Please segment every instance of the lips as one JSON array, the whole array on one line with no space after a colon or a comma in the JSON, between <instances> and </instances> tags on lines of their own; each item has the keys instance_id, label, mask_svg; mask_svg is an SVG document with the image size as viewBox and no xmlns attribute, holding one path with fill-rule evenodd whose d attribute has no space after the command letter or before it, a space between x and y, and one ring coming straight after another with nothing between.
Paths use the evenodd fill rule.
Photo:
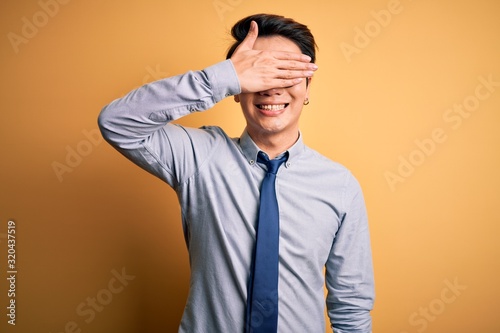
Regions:
<instances>
[{"instance_id":1,"label":"lips","mask_svg":"<svg viewBox=\"0 0 500 333\"><path fill-rule=\"evenodd\" d=\"M256 107L263 116L269 117L273 117L277 116L281 114L286 110L289 105L289 103L285 103L281 104L257 104L255 105Z\"/></svg>"}]
</instances>

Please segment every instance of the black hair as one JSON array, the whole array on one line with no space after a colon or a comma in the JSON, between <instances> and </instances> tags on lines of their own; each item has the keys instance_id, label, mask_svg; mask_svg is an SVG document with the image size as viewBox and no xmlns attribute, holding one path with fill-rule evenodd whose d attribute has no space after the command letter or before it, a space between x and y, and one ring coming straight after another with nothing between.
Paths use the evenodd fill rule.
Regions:
<instances>
[{"instance_id":1,"label":"black hair","mask_svg":"<svg viewBox=\"0 0 500 333\"><path fill-rule=\"evenodd\" d=\"M236 40L227 52L226 60L230 58L236 49L244 39L248 33L251 21L255 21L258 26L258 37L273 36L281 36L289 39L295 43L300 49L302 53L311 57L311 62L314 63L316 59L316 51L317 45L311 32L307 26L297 22L293 19L282 16L270 14L255 14L242 19L235 24L231 30L231 34L234 38Z\"/></svg>"}]
</instances>

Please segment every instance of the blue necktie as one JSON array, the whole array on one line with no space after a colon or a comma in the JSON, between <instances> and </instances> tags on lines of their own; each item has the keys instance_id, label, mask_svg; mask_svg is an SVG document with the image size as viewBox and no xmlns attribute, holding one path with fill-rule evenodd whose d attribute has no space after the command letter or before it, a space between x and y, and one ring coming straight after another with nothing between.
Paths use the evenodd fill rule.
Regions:
<instances>
[{"instance_id":1,"label":"blue necktie","mask_svg":"<svg viewBox=\"0 0 500 333\"><path fill-rule=\"evenodd\" d=\"M278 306L278 274L279 230L279 212L275 189L276 174L280 165L288 158L287 154L278 159L270 160L263 152L259 152L258 157L258 162L263 163L267 165L267 173L261 185L259 214L253 265L251 272L248 291L247 308L247 333L277 333Z\"/></svg>"}]
</instances>

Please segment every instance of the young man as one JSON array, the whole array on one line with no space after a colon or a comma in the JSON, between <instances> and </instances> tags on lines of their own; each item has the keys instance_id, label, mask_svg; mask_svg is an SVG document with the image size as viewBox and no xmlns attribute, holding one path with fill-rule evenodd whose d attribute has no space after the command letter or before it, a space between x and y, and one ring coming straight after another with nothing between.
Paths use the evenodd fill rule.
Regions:
<instances>
[{"instance_id":1,"label":"young man","mask_svg":"<svg viewBox=\"0 0 500 333\"><path fill-rule=\"evenodd\" d=\"M306 26L281 16L260 14L241 19L231 30L236 41L228 54L228 59L205 69L153 82L133 91L105 107L100 114L99 123L104 138L125 156L141 167L168 183L177 192L182 211L182 222L190 258L191 272L190 290L179 332L194 333L282 332L315 333L324 332L324 283L328 291L326 302L331 324L336 333L371 333L371 311L374 298L374 288L369 233L363 196L359 184L347 169L331 161L304 145L299 129L299 120L303 105L307 105L312 74L316 70L314 38ZM240 138L230 138L220 127L186 128L168 122L196 111L208 110L221 100L232 95L240 105L246 120L246 127Z\"/></svg>"}]
</instances>

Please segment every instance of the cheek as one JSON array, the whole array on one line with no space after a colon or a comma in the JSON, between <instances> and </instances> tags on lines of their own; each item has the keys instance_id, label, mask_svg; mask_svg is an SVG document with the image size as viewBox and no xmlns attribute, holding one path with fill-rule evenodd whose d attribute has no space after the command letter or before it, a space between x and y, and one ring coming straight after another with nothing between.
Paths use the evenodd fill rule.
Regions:
<instances>
[{"instance_id":1,"label":"cheek","mask_svg":"<svg viewBox=\"0 0 500 333\"><path fill-rule=\"evenodd\" d=\"M307 94L308 88L306 88L306 84L304 81L303 83L289 88L288 93L295 99L300 100L304 99Z\"/></svg>"},{"instance_id":2,"label":"cheek","mask_svg":"<svg viewBox=\"0 0 500 333\"><path fill-rule=\"evenodd\" d=\"M249 96L242 94L241 94L239 98L241 106L250 108L249 107L253 106L253 99Z\"/></svg>"}]
</instances>

